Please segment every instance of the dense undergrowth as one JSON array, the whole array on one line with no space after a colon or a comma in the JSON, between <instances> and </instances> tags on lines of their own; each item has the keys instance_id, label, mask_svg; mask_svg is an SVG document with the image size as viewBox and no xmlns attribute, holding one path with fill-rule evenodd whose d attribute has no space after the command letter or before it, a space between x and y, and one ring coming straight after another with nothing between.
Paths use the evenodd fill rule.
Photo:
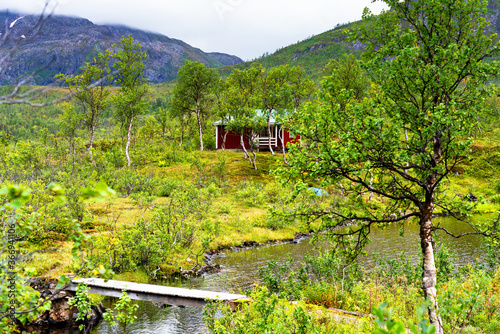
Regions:
<instances>
[{"instance_id":1,"label":"dense undergrowth","mask_svg":"<svg viewBox=\"0 0 500 334\"><path fill-rule=\"evenodd\" d=\"M62 164L57 158L64 157L64 153L40 142L18 142L14 150L12 146L3 148L4 183L20 183L35 190L26 210L36 212L39 222L28 240L30 254L25 258L36 264L38 274L61 274L70 270L68 235L72 221L78 221L91 237L87 250L88 259L107 265L117 273L142 269L149 273L161 267L167 276L175 268L189 268L203 264L203 254L208 251L235 246L245 241L263 242L292 239L295 233L309 231L311 227L285 220L276 215L270 216L268 208L274 208L278 213L287 210L285 203L290 190L284 189L269 174L269 169L282 163L279 157L260 153L260 168L255 172L238 152L191 152L166 148L163 155L149 156L150 161L132 171L121 167L119 148L95 149L96 165L84 162L76 166L71 176L71 163ZM465 170L454 182L453 191L463 196L472 193L479 198L475 212L494 212L497 206L496 198L499 193L495 182L477 183L477 178ZM76 189L89 185L88 179L93 183L104 182L117 192L116 197L102 202L84 201L76 195ZM57 203L42 190L51 182L65 185L66 203ZM305 205L328 205L330 199L324 196L305 200ZM164 157L170 154L177 157L166 166ZM373 206L380 205L375 198ZM139 161L148 157L135 157Z\"/></svg>"},{"instance_id":2,"label":"dense undergrowth","mask_svg":"<svg viewBox=\"0 0 500 334\"><path fill-rule=\"evenodd\" d=\"M250 294L252 301L241 306L239 312L234 312L226 305L212 303L205 311L207 326L212 333L254 333L258 332L287 333L403 333L412 328L412 333L432 333L424 312L426 303L418 283L422 273L402 254L396 261L376 256L373 266L361 269L356 265L347 267L332 253L328 252L318 257L306 258L299 270L290 270L289 264L278 264L272 261L260 270L263 285L255 288ZM469 265L454 271L449 249L443 246L437 254L440 279L438 298L444 329L447 333L496 333L500 331L500 294L500 274L498 249L489 253L489 267L485 268L483 264ZM216 316L216 310L222 311L223 317Z\"/></svg>"}]
</instances>

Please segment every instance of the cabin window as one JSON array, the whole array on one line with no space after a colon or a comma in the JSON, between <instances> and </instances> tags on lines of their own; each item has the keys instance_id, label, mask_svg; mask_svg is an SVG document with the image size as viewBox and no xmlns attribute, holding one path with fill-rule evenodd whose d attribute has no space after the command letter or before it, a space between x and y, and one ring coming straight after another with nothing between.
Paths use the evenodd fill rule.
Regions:
<instances>
[{"instance_id":1,"label":"cabin window","mask_svg":"<svg viewBox=\"0 0 500 334\"><path fill-rule=\"evenodd\" d=\"M268 136L268 131L267 127L258 132L258 138L267 138ZM275 127L273 126L271 126L271 138L276 138L276 134Z\"/></svg>"}]
</instances>

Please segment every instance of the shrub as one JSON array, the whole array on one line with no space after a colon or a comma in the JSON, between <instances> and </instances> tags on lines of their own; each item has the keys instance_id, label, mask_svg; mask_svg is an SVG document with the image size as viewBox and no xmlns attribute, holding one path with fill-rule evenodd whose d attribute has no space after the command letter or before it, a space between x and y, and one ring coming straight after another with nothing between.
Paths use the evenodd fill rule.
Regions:
<instances>
[{"instance_id":1,"label":"shrub","mask_svg":"<svg viewBox=\"0 0 500 334\"><path fill-rule=\"evenodd\" d=\"M140 218L131 226L124 228L117 228L114 224L108 225L108 230L95 236L89 243L87 253L88 259L100 262L105 261L109 263L112 269L118 273L142 268L149 273L161 266L176 262L181 254L197 253L203 240L200 240L200 231L208 229L214 233L220 233L220 226L216 223L212 224L207 222L204 226L202 223L206 218L211 202L206 195L193 187L173 190L168 203L163 206L151 206L152 213L150 218Z\"/></svg>"},{"instance_id":2,"label":"shrub","mask_svg":"<svg viewBox=\"0 0 500 334\"><path fill-rule=\"evenodd\" d=\"M497 195L493 195L491 198L491 201L494 203L499 204L500 202L500 194L495 194Z\"/></svg>"},{"instance_id":3,"label":"shrub","mask_svg":"<svg viewBox=\"0 0 500 334\"><path fill-rule=\"evenodd\" d=\"M216 198L221 196L221 190L218 186L213 183L211 183L206 187L201 189L201 193L202 192L209 196L209 197Z\"/></svg>"},{"instance_id":4,"label":"shrub","mask_svg":"<svg viewBox=\"0 0 500 334\"><path fill-rule=\"evenodd\" d=\"M268 214L263 220L263 222L259 225L261 226L274 231L274 230L278 230L284 228L290 224L290 220L289 222L288 220L276 215L272 215Z\"/></svg>"},{"instance_id":5,"label":"shrub","mask_svg":"<svg viewBox=\"0 0 500 334\"><path fill-rule=\"evenodd\" d=\"M172 180L162 180L158 181L154 191L155 195L161 197L169 197L175 189L179 186L178 183Z\"/></svg>"},{"instance_id":6,"label":"shrub","mask_svg":"<svg viewBox=\"0 0 500 334\"><path fill-rule=\"evenodd\" d=\"M238 185L235 197L244 203L250 206L255 206L262 205L265 201L265 196L263 186L249 181L243 181Z\"/></svg>"},{"instance_id":7,"label":"shrub","mask_svg":"<svg viewBox=\"0 0 500 334\"><path fill-rule=\"evenodd\" d=\"M480 329L485 333L496 333L500 327L500 296L497 291L490 290L492 278L488 272L481 270L477 270L471 267L466 267L462 269L464 276L450 280L443 288L442 294L438 296L439 300L440 311L443 321L443 326L446 331L455 333L461 331L467 327L470 332L476 332Z\"/></svg>"},{"instance_id":8,"label":"shrub","mask_svg":"<svg viewBox=\"0 0 500 334\"><path fill-rule=\"evenodd\" d=\"M204 310L204 318L211 333L218 334L236 334L259 333L292 334L312 334L327 333L327 329L325 325L316 323L311 315L307 312L305 304L301 303L293 304L280 300L274 295L270 294L266 287L258 287L252 291L250 297L253 301L242 305L238 312L232 312L228 306L218 303L209 303ZM218 308L222 313L222 317L216 316Z\"/></svg>"},{"instance_id":9,"label":"shrub","mask_svg":"<svg viewBox=\"0 0 500 334\"><path fill-rule=\"evenodd\" d=\"M265 196L265 200L269 203L274 203L278 202L286 193L285 190L280 184L275 182L267 183L264 189Z\"/></svg>"},{"instance_id":10,"label":"shrub","mask_svg":"<svg viewBox=\"0 0 500 334\"><path fill-rule=\"evenodd\" d=\"M158 167L167 167L176 165L187 161L187 157L188 155L186 151L175 146L171 147L161 147L161 150L157 151L150 152L151 161L155 162Z\"/></svg>"},{"instance_id":11,"label":"shrub","mask_svg":"<svg viewBox=\"0 0 500 334\"><path fill-rule=\"evenodd\" d=\"M123 197L127 197L134 193L142 192L148 195L152 195L156 193L156 189L161 185L161 181L158 180L148 175L143 175L134 170L128 169L121 169L115 171L114 175L114 179L110 183L110 187L119 193Z\"/></svg>"},{"instance_id":12,"label":"shrub","mask_svg":"<svg viewBox=\"0 0 500 334\"><path fill-rule=\"evenodd\" d=\"M218 205L217 205L216 209L216 213L219 214L226 214L228 215L232 213L232 206L229 204L222 203Z\"/></svg>"}]
</instances>

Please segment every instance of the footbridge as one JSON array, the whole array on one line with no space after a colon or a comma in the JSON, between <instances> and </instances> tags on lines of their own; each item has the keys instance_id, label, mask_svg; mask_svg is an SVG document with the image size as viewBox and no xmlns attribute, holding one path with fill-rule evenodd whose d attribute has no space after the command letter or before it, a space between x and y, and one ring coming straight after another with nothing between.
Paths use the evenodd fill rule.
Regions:
<instances>
[{"instance_id":1,"label":"footbridge","mask_svg":"<svg viewBox=\"0 0 500 334\"><path fill-rule=\"evenodd\" d=\"M77 286L82 283L86 285L90 288L88 292L90 293L114 297L120 297L125 289L127 294L131 299L140 300L179 306L190 306L203 307L209 301L222 301L227 303L234 309L238 303L250 300L247 296L236 294L180 288L156 285L112 280L107 280L96 278L83 278L79 279L73 279L70 284L65 290L76 291Z\"/></svg>"}]
</instances>

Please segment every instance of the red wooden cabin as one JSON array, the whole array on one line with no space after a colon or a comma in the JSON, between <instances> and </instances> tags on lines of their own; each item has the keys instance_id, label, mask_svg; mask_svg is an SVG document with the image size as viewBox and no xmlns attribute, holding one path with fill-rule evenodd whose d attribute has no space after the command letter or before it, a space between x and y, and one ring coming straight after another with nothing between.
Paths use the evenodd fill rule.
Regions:
<instances>
[{"instance_id":1,"label":"red wooden cabin","mask_svg":"<svg viewBox=\"0 0 500 334\"><path fill-rule=\"evenodd\" d=\"M281 126L281 124L277 123L273 120L271 120L271 130L272 134L269 138L267 128L254 137L259 141L259 149L263 150L268 149L270 140L273 149L282 150L282 137L285 147L287 147L289 143L293 143L300 142L300 136L295 136ZM226 133L225 125L220 121L213 123L216 128L216 149L223 149L224 135L226 135L225 145L225 149L242 149L239 135L230 131ZM245 135L244 140L245 148L249 148L248 140ZM250 128L248 131L252 131Z\"/></svg>"}]
</instances>

